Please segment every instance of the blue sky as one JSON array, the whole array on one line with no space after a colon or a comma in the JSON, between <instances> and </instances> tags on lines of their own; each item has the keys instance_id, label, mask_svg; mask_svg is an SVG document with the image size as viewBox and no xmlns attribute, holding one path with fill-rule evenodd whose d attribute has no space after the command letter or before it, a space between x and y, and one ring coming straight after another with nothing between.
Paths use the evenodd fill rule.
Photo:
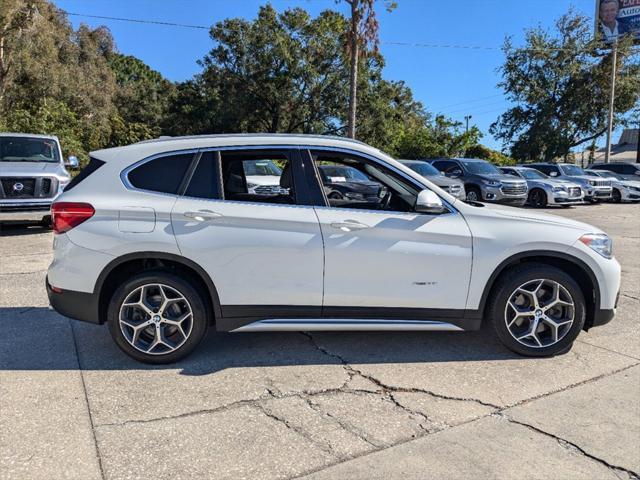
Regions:
<instances>
[{"instance_id":1,"label":"blue sky","mask_svg":"<svg viewBox=\"0 0 640 480\"><path fill-rule=\"evenodd\" d=\"M391 13L386 12L379 1L378 13L381 26L380 35L382 52L386 58L385 79L405 81L429 111L444 114L462 122L465 115L473 115L471 123L477 125L485 135L482 142L493 148L501 148L488 132L489 126L508 106L496 85L500 79L496 70L504 60L500 48L506 35L512 35L517 46L522 43L524 29L540 25L551 29L555 19L572 6L578 11L593 17L595 0L397 0L398 7ZM106 25L110 28L120 52L136 56L171 80L185 80L200 70L196 63L213 46L206 30L131 23L71 16L70 20L76 27L83 21L91 26ZM154 20L208 26L228 17L254 18L263 0L55 0L56 5L70 12L77 13ZM346 7L331 0L272 0L271 4L279 11L300 5L314 15L325 9L336 9L346 13ZM481 49L423 47L407 45L393 45L393 42L413 44L476 46Z\"/></svg>"}]
</instances>

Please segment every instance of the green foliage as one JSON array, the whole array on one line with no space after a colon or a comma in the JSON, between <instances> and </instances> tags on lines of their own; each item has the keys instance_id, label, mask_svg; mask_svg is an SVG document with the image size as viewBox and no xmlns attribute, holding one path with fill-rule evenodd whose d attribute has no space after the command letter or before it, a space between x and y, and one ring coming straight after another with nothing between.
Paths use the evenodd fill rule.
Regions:
<instances>
[{"instance_id":1,"label":"green foliage","mask_svg":"<svg viewBox=\"0 0 640 480\"><path fill-rule=\"evenodd\" d=\"M489 148L480 144L477 144L466 150L464 157L467 158L478 158L487 160L497 165L507 166L510 165L514 165L518 162L516 160L502 153Z\"/></svg>"},{"instance_id":2,"label":"green foliage","mask_svg":"<svg viewBox=\"0 0 640 480\"><path fill-rule=\"evenodd\" d=\"M553 34L539 27L526 33L526 45L522 48L514 47L509 38L503 47L507 59L502 67L503 80L499 85L505 90L507 97L515 106L502 115L491 127L491 132L510 148L512 156L519 159L549 160L567 155L572 148L592 141L605 133L610 89L611 53L592 41L592 20L570 11L558 20ZM615 106L615 125L625 124L626 114L640 101L640 64L637 57L630 54L631 42L622 42L619 46L619 64Z\"/></svg>"}]
</instances>

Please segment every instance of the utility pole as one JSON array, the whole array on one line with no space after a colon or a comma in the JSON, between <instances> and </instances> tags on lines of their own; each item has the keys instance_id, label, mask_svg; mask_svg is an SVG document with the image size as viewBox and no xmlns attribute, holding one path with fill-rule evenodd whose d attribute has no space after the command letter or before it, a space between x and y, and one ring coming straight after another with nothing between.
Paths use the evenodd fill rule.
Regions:
<instances>
[{"instance_id":1,"label":"utility pole","mask_svg":"<svg viewBox=\"0 0 640 480\"><path fill-rule=\"evenodd\" d=\"M472 117L472 115L468 115L464 117L466 122L466 128L465 132L468 133L469 129L469 121Z\"/></svg>"},{"instance_id":2,"label":"utility pole","mask_svg":"<svg viewBox=\"0 0 640 480\"><path fill-rule=\"evenodd\" d=\"M614 111L615 89L616 81L617 59L618 44L616 39L613 45L612 50L612 60L611 81L611 85L609 107L607 131L607 142L605 156L605 163L609 163L610 161L612 137Z\"/></svg>"}]
</instances>

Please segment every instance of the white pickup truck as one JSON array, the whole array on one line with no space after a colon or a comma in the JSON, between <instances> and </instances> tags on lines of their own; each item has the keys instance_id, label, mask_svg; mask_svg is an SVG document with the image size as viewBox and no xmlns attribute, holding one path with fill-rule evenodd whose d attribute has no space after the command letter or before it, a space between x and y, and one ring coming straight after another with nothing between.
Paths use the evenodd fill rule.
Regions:
<instances>
[{"instance_id":1,"label":"white pickup truck","mask_svg":"<svg viewBox=\"0 0 640 480\"><path fill-rule=\"evenodd\" d=\"M78 158L71 156L64 162L58 138L54 136L0 132L0 222L13 221L36 221L49 225L51 204L72 178L66 168L77 168Z\"/></svg>"}]
</instances>

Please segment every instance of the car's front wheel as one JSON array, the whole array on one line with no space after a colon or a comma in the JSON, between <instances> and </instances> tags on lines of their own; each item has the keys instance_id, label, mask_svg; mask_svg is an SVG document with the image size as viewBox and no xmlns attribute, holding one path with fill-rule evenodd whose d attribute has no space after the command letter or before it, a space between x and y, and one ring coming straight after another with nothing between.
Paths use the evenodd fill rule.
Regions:
<instances>
[{"instance_id":1,"label":"car's front wheel","mask_svg":"<svg viewBox=\"0 0 640 480\"><path fill-rule=\"evenodd\" d=\"M584 326L586 311L585 299L580 287L573 278L558 268L541 264L526 264L509 271L507 275L502 275L492 292L492 299L488 311L489 318L498 337L505 346L519 354L538 357L558 355L568 351Z\"/></svg>"},{"instance_id":2,"label":"car's front wheel","mask_svg":"<svg viewBox=\"0 0 640 480\"><path fill-rule=\"evenodd\" d=\"M201 294L192 285L181 278L166 272L147 272L136 276L123 283L114 293L108 307L108 328L115 342L124 352L135 359L146 363L163 364L175 362L185 357L195 349L205 335L208 325L207 310Z\"/></svg>"},{"instance_id":3,"label":"car's front wheel","mask_svg":"<svg viewBox=\"0 0 640 480\"><path fill-rule=\"evenodd\" d=\"M530 191L528 198L528 202L532 207L539 208L543 208L547 206L547 195L545 191L541 189L534 189Z\"/></svg>"},{"instance_id":4,"label":"car's front wheel","mask_svg":"<svg viewBox=\"0 0 640 480\"><path fill-rule=\"evenodd\" d=\"M482 199L482 197L480 189L474 186L471 186L466 188L466 200L472 202L480 202Z\"/></svg>"}]
</instances>

